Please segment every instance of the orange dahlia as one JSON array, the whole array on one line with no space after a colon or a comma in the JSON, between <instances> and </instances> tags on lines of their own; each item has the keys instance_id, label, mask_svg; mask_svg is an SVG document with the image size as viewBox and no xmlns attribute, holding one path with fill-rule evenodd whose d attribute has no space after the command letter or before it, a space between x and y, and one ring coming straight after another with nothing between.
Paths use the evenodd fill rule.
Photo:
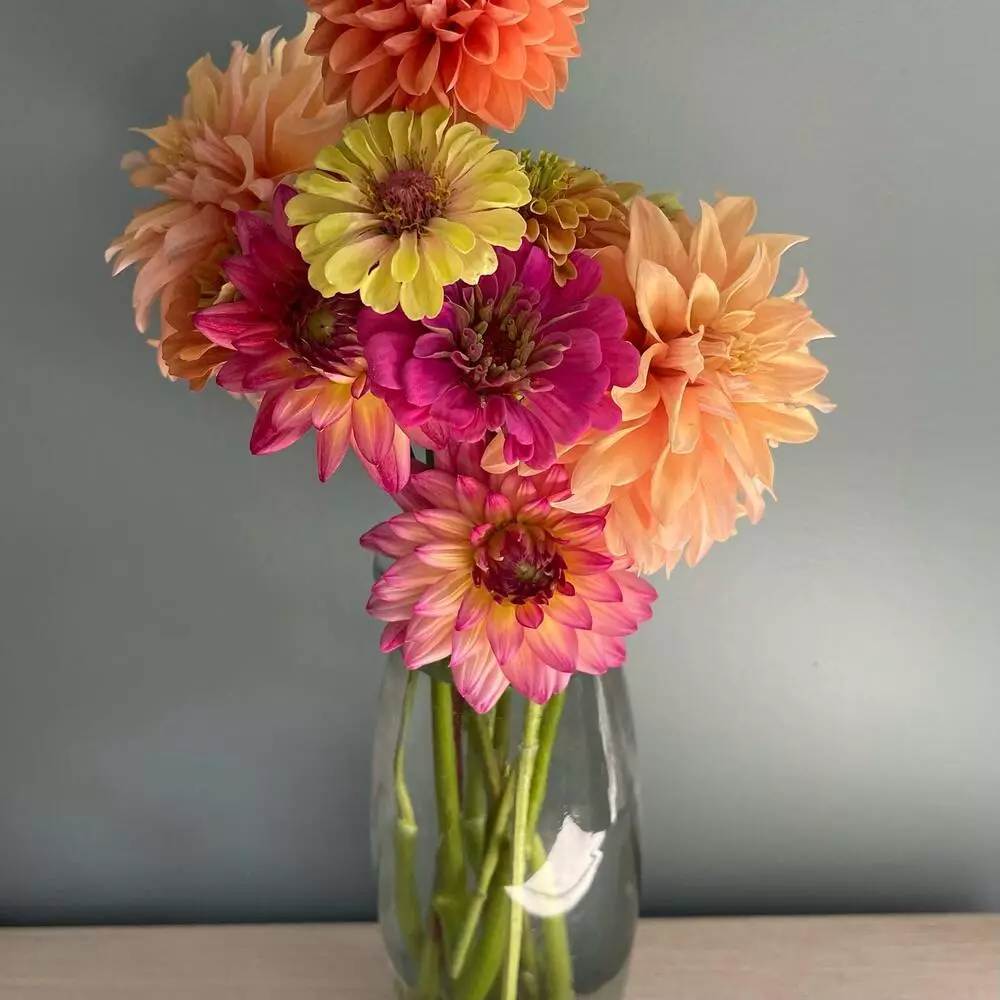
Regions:
<instances>
[{"instance_id":1,"label":"orange dahlia","mask_svg":"<svg viewBox=\"0 0 1000 1000\"><path fill-rule=\"evenodd\" d=\"M566 89L569 59L581 55L576 29L583 21L590 0L305 0L321 18L306 50L323 57L327 101L334 102L346 98L354 116L401 108L424 110L436 104L451 106L460 118L470 118L512 132L522 122L529 99L551 109L557 92Z\"/></svg>"},{"instance_id":2,"label":"orange dahlia","mask_svg":"<svg viewBox=\"0 0 1000 1000\"><path fill-rule=\"evenodd\" d=\"M136 187L155 189L164 199L139 212L106 252L116 274L133 264L139 265L133 296L137 327L145 332L154 301L160 300L159 356L165 372L199 389L217 369L226 354L197 331L191 321L192 312L215 301L224 281L219 262L237 250L233 227L236 212L266 207L279 180L311 165L319 150L338 139L348 116L343 105L331 106L323 102L320 63L304 51L314 20L310 17L303 32L292 40L273 41L277 28L265 33L256 52L236 43L228 66L221 70L206 55L188 71L189 88L181 115L156 128L140 131L154 143L149 151L129 153L122 162Z\"/></svg>"},{"instance_id":3,"label":"orange dahlia","mask_svg":"<svg viewBox=\"0 0 1000 1000\"><path fill-rule=\"evenodd\" d=\"M830 335L816 320L801 299L807 287L804 272L786 295L773 295L781 258L801 237L748 233L757 213L753 199L725 197L713 207L704 203L698 224L681 214L672 221L650 201L636 198L631 210L631 238L626 252L612 247L598 253L605 272L605 290L619 296L630 316L631 336L642 352L639 376L630 387L612 391L625 419L618 430L587 439L563 456L572 476L572 497L561 506L582 511L608 507L607 539L612 553L629 555L643 573L674 566L684 554L689 565L697 564L714 542L730 538L741 515L756 523L764 512L764 494L773 488L772 446L809 441L818 432L811 408L825 412L833 406L815 391L828 368L810 354L809 342Z\"/></svg>"}]
</instances>

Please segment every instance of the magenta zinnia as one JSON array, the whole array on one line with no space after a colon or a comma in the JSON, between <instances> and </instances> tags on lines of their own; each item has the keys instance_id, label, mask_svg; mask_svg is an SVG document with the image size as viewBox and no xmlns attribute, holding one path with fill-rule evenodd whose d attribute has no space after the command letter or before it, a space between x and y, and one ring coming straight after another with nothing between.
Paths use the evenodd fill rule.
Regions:
<instances>
[{"instance_id":1,"label":"magenta zinnia","mask_svg":"<svg viewBox=\"0 0 1000 1000\"><path fill-rule=\"evenodd\" d=\"M567 478L559 466L527 479L513 473L492 477L478 469L482 449L463 446L461 455L443 454L438 468L417 473L399 498L406 511L365 534L362 545L397 560L373 587L368 612L386 623L381 645L384 652L401 648L405 664L413 670L448 657L458 691L478 713L490 710L509 685L539 704L565 689L573 672L600 674L623 664L626 654L623 639L649 618L656 591L630 569L628 560L611 557L604 544L604 513L572 514L552 506L568 493Z\"/></svg>"},{"instance_id":2,"label":"magenta zinnia","mask_svg":"<svg viewBox=\"0 0 1000 1000\"><path fill-rule=\"evenodd\" d=\"M306 266L295 248L294 232L285 219L285 205L294 192L285 186L275 196L272 217L248 212L237 215L236 229L242 254L223 262L224 273L239 294L239 300L203 309L194 316L196 327L214 343L235 352L222 366L216 379L221 387L236 392L263 393L249 447L254 455L282 450L315 428L319 478L325 482L339 466L350 444L379 487L394 494L408 481L410 469L410 445L385 403L370 392L367 366L357 338L357 322L362 303L356 295L325 298L309 286Z\"/></svg>"},{"instance_id":3,"label":"magenta zinnia","mask_svg":"<svg viewBox=\"0 0 1000 1000\"><path fill-rule=\"evenodd\" d=\"M552 262L543 250L525 241L517 252L501 251L496 273L482 278L474 286L460 282L446 288L444 309L435 317L412 322L399 310L389 316L363 315L358 327L376 393L386 399L402 427L419 427L434 443L483 441L489 432L498 432L492 449L509 463L523 462L537 471L548 468L555 460L558 446L571 446L591 428L614 429L622 417L610 394L611 388L630 385L638 374L638 350L622 338L627 325L623 307L614 297L595 295L602 278L600 266L581 252L572 255L576 276L562 287L555 280Z\"/></svg>"}]
</instances>

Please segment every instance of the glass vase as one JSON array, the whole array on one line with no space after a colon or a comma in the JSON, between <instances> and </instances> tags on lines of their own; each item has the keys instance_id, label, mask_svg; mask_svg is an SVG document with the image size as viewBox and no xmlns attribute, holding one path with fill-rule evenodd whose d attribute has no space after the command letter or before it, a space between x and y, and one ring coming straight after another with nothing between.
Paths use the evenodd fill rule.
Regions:
<instances>
[{"instance_id":1,"label":"glass vase","mask_svg":"<svg viewBox=\"0 0 1000 1000\"><path fill-rule=\"evenodd\" d=\"M378 879L380 924L396 978L398 996L407 1000L617 1000L622 997L638 915L639 854L632 717L623 675L617 669L603 676L575 675L565 692L539 707L510 690L488 714L478 715L457 695L446 662L411 673L396 654L389 658L380 701L374 757L373 836Z\"/></svg>"}]
</instances>

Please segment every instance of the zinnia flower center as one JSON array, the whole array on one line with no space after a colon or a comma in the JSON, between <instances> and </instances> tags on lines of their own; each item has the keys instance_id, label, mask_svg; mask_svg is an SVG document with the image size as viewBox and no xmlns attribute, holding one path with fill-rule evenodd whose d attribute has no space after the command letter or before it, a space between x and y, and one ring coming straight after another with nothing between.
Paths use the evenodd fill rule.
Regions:
<instances>
[{"instance_id":1,"label":"zinnia flower center","mask_svg":"<svg viewBox=\"0 0 1000 1000\"><path fill-rule=\"evenodd\" d=\"M541 344L535 338L542 320L538 292L514 283L500 299L485 299L481 287L466 288L461 308L461 329L455 337L457 350L451 355L454 363L465 372L465 382L475 393L483 395L497 393L516 395L524 388L524 380L540 371L557 367L569 342L556 337L548 338Z\"/></svg>"},{"instance_id":2,"label":"zinnia flower center","mask_svg":"<svg viewBox=\"0 0 1000 1000\"><path fill-rule=\"evenodd\" d=\"M339 295L329 300L311 291L293 310L292 321L288 323L289 335L286 345L315 370L325 374L355 375L362 366L363 352L357 337L357 320L360 309L360 298L356 295Z\"/></svg>"},{"instance_id":3,"label":"zinnia flower center","mask_svg":"<svg viewBox=\"0 0 1000 1000\"><path fill-rule=\"evenodd\" d=\"M515 522L494 530L476 552L476 564L473 569L473 580L476 585L485 587L497 603L509 603L519 605L531 602L544 605L558 592L571 595L575 590L566 580L566 564L548 535Z\"/></svg>"},{"instance_id":4,"label":"zinnia flower center","mask_svg":"<svg viewBox=\"0 0 1000 1000\"><path fill-rule=\"evenodd\" d=\"M443 181L419 170L401 170L391 174L374 188L371 198L375 212L382 220L387 233L397 236L407 231L422 232L430 221L442 215L447 201L447 193Z\"/></svg>"}]
</instances>

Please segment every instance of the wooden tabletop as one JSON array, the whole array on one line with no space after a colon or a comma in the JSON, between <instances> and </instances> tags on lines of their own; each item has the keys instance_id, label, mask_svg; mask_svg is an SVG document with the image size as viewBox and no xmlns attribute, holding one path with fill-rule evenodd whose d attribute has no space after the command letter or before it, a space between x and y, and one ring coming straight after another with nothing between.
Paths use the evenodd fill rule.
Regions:
<instances>
[{"instance_id":1,"label":"wooden tabletop","mask_svg":"<svg viewBox=\"0 0 1000 1000\"><path fill-rule=\"evenodd\" d=\"M637 944L627 1000L1000 1000L1000 916L916 916L880 918L776 918L643 921ZM0 930L0 1000L390 1000L392 995L378 931L371 925L31 930Z\"/></svg>"}]
</instances>

